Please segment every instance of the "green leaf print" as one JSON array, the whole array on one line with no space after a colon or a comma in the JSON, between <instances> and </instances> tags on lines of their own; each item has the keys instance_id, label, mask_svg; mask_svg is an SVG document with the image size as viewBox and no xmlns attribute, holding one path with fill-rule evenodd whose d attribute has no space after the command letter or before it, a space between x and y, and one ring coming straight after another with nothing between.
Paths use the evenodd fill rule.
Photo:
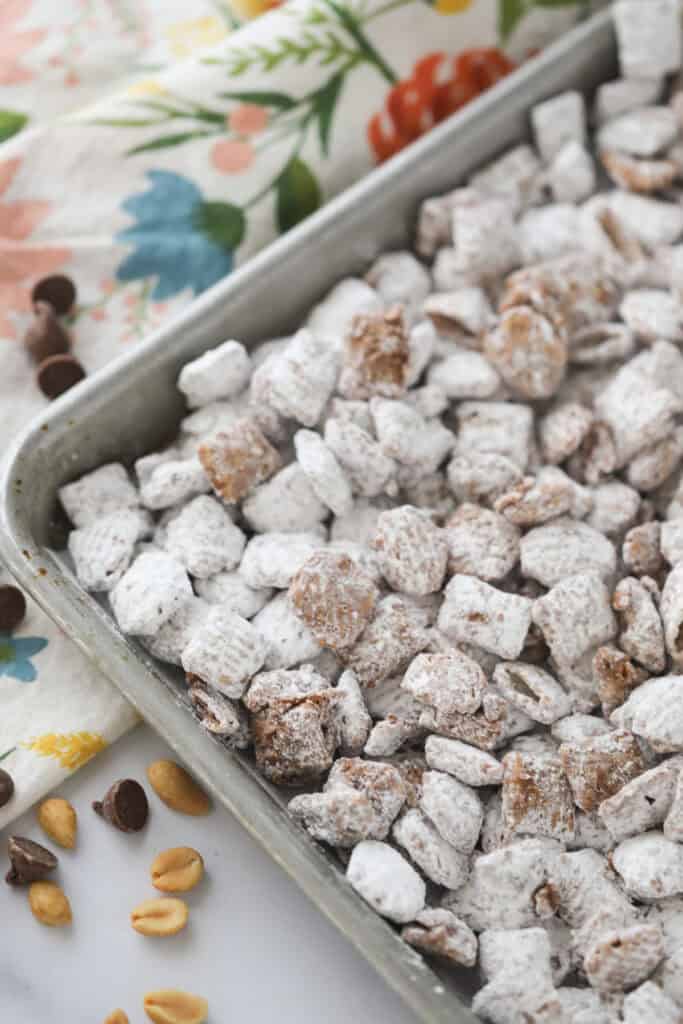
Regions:
<instances>
[{"instance_id":1,"label":"green leaf print","mask_svg":"<svg viewBox=\"0 0 683 1024\"><path fill-rule=\"evenodd\" d=\"M195 227L213 242L220 247L234 251L241 244L245 231L245 217L243 211L238 207L229 203L218 201L203 201L197 209L194 219Z\"/></svg>"},{"instance_id":2,"label":"green leaf print","mask_svg":"<svg viewBox=\"0 0 683 1024\"><path fill-rule=\"evenodd\" d=\"M510 36L519 22L528 10L528 5L527 0L499 0L498 17L498 29L501 40L504 41Z\"/></svg>"},{"instance_id":3,"label":"green leaf print","mask_svg":"<svg viewBox=\"0 0 683 1024\"><path fill-rule=\"evenodd\" d=\"M312 112L317 121L321 148L324 155L329 155L329 146L333 115L345 77L343 73L337 73L320 89L314 95L312 105Z\"/></svg>"},{"instance_id":4,"label":"green leaf print","mask_svg":"<svg viewBox=\"0 0 683 1024\"><path fill-rule=\"evenodd\" d=\"M0 110L0 142L7 140L24 128L28 120L28 116L20 112L9 110Z\"/></svg>"},{"instance_id":5,"label":"green leaf print","mask_svg":"<svg viewBox=\"0 0 683 1024\"><path fill-rule=\"evenodd\" d=\"M284 93L275 91L253 90L237 91L225 92L220 94L222 98L236 100L246 103L267 107L273 107L282 110L288 110L296 106L296 101Z\"/></svg>"},{"instance_id":6,"label":"green leaf print","mask_svg":"<svg viewBox=\"0 0 683 1024\"><path fill-rule=\"evenodd\" d=\"M291 159L278 179L276 185L276 207L278 227L281 232L285 232L314 212L321 205L321 192L316 178L306 163L300 158L296 156Z\"/></svg>"},{"instance_id":7,"label":"green leaf print","mask_svg":"<svg viewBox=\"0 0 683 1024\"><path fill-rule=\"evenodd\" d=\"M184 143L192 139L206 137L212 134L211 132L204 130L187 132L169 135L160 137L134 147L126 151L126 155L129 156L149 151L173 147Z\"/></svg>"}]
</instances>

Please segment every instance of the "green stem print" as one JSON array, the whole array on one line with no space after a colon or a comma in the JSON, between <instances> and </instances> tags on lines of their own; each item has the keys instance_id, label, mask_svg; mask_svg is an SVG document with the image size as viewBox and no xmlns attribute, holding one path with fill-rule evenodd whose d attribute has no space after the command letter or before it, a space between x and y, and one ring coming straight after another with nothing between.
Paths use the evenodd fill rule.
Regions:
<instances>
[{"instance_id":1,"label":"green stem print","mask_svg":"<svg viewBox=\"0 0 683 1024\"><path fill-rule=\"evenodd\" d=\"M498 32L502 41L506 41L523 18L534 8L544 8L548 9L568 7L579 7L582 17L590 12L591 0L498 0Z\"/></svg>"},{"instance_id":2,"label":"green stem print","mask_svg":"<svg viewBox=\"0 0 683 1024\"><path fill-rule=\"evenodd\" d=\"M0 763L4 760L11 754L16 750L16 747L12 747L0 755Z\"/></svg>"}]
</instances>

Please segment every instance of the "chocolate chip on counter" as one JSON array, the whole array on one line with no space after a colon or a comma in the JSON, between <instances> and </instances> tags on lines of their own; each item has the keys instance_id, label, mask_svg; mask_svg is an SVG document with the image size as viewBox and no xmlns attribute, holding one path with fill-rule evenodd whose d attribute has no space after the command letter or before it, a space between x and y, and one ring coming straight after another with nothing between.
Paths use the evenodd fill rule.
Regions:
<instances>
[{"instance_id":1,"label":"chocolate chip on counter","mask_svg":"<svg viewBox=\"0 0 683 1024\"><path fill-rule=\"evenodd\" d=\"M14 783L12 778L9 773L2 769L0 769L0 808L4 807L9 801L13 795L14 791Z\"/></svg>"},{"instance_id":2,"label":"chocolate chip on counter","mask_svg":"<svg viewBox=\"0 0 683 1024\"><path fill-rule=\"evenodd\" d=\"M37 369L37 383L43 393L50 399L55 399L81 381L86 375L84 369L75 357L69 354L52 355L44 360Z\"/></svg>"},{"instance_id":3,"label":"chocolate chip on counter","mask_svg":"<svg viewBox=\"0 0 683 1024\"><path fill-rule=\"evenodd\" d=\"M94 802L93 809L118 829L125 832L132 832L141 830L146 823L149 811L147 798L144 789L136 780L126 779L114 783L107 792L103 800Z\"/></svg>"},{"instance_id":4,"label":"chocolate chip on counter","mask_svg":"<svg viewBox=\"0 0 683 1024\"><path fill-rule=\"evenodd\" d=\"M0 633L10 633L20 625L26 615L26 600L21 590L12 584L0 584Z\"/></svg>"},{"instance_id":5,"label":"chocolate chip on counter","mask_svg":"<svg viewBox=\"0 0 683 1024\"><path fill-rule=\"evenodd\" d=\"M35 361L41 363L51 356L67 353L70 348L70 339L68 334L59 322L51 305L42 301L34 303L34 311L35 319L25 334L24 341L25 346Z\"/></svg>"},{"instance_id":6,"label":"chocolate chip on counter","mask_svg":"<svg viewBox=\"0 0 683 1024\"><path fill-rule=\"evenodd\" d=\"M46 277L38 281L32 291L32 300L35 302L39 301L49 303L57 315L66 315L73 307L76 297L76 288L72 280L68 276L56 274Z\"/></svg>"},{"instance_id":7,"label":"chocolate chip on counter","mask_svg":"<svg viewBox=\"0 0 683 1024\"><path fill-rule=\"evenodd\" d=\"M58 863L56 856L50 851L41 845L29 839L17 836L10 836L8 843L8 853L11 863L11 867L6 876L6 883L14 885L22 885L43 879L47 874L55 869Z\"/></svg>"}]
</instances>

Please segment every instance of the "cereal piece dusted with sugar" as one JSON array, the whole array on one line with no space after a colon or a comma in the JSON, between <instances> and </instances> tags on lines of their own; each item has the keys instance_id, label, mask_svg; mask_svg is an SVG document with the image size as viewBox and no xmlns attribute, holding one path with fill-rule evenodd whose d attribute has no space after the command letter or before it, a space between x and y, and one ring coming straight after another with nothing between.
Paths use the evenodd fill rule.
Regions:
<instances>
[{"instance_id":1,"label":"cereal piece dusted with sugar","mask_svg":"<svg viewBox=\"0 0 683 1024\"><path fill-rule=\"evenodd\" d=\"M532 208L524 213L518 223L524 264L533 263L555 258L576 248L579 237L581 218L578 208L570 203L558 203Z\"/></svg>"},{"instance_id":2,"label":"cereal piece dusted with sugar","mask_svg":"<svg viewBox=\"0 0 683 1024\"><path fill-rule=\"evenodd\" d=\"M607 537L618 538L635 523L640 507L641 499L637 491L618 480L610 480L595 486L591 491L592 507L587 519L589 525Z\"/></svg>"},{"instance_id":3,"label":"cereal piece dusted with sugar","mask_svg":"<svg viewBox=\"0 0 683 1024\"><path fill-rule=\"evenodd\" d=\"M317 497L304 471L297 461L282 469L266 482L257 487L243 502L242 509L245 518L251 528L257 533L280 532L297 532L315 529L329 514L329 510Z\"/></svg>"},{"instance_id":4,"label":"cereal piece dusted with sugar","mask_svg":"<svg viewBox=\"0 0 683 1024\"><path fill-rule=\"evenodd\" d=\"M393 401L374 397L370 404L378 439L384 454L393 457L404 466L417 468L419 475L435 471L453 447L454 439L453 434L438 420L425 420L415 407L405 402Z\"/></svg>"},{"instance_id":5,"label":"cereal piece dusted with sugar","mask_svg":"<svg viewBox=\"0 0 683 1024\"><path fill-rule=\"evenodd\" d=\"M641 524L630 529L625 536L622 548L622 557L625 567L637 576L655 576L664 566L660 545L660 523L656 521Z\"/></svg>"},{"instance_id":6,"label":"cereal piece dusted with sugar","mask_svg":"<svg viewBox=\"0 0 683 1024\"><path fill-rule=\"evenodd\" d=\"M522 573L535 579L545 586L552 587L568 577L588 572L598 574L602 579L610 580L616 570L616 552L612 543L599 532L586 524L572 519L563 517L529 531L522 539L520 545L520 556Z\"/></svg>"},{"instance_id":7,"label":"cereal piece dusted with sugar","mask_svg":"<svg viewBox=\"0 0 683 1024\"><path fill-rule=\"evenodd\" d=\"M627 928L617 929L601 934L587 950L583 964L584 970L592 987L605 992L622 992L632 988L650 975L664 957L664 948L661 930L655 925L639 923Z\"/></svg>"},{"instance_id":8,"label":"cereal piece dusted with sugar","mask_svg":"<svg viewBox=\"0 0 683 1024\"><path fill-rule=\"evenodd\" d=\"M646 764L635 737L624 729L561 746L560 751L563 766L571 787L576 804L583 810L589 812L596 809L602 802L615 794L625 785L646 770Z\"/></svg>"},{"instance_id":9,"label":"cereal piece dusted with sugar","mask_svg":"<svg viewBox=\"0 0 683 1024\"><path fill-rule=\"evenodd\" d=\"M655 673L662 672L666 665L666 654L664 644L664 633L661 618L651 592L642 581L632 577L626 577L620 581L615 589L612 601L613 608L617 613L620 626L619 644L624 651L651 672Z\"/></svg>"},{"instance_id":10,"label":"cereal piece dusted with sugar","mask_svg":"<svg viewBox=\"0 0 683 1024\"><path fill-rule=\"evenodd\" d=\"M179 562L162 552L150 551L138 556L110 593L111 606L120 629L124 632L134 635L154 635L188 597L192 596L192 588L185 569Z\"/></svg>"},{"instance_id":11,"label":"cereal piece dusted with sugar","mask_svg":"<svg viewBox=\"0 0 683 1024\"><path fill-rule=\"evenodd\" d=\"M287 593L280 593L266 604L253 619L253 625L267 641L268 647L264 667L270 670L282 668L287 669L311 661L320 655L321 647L306 624L296 613L290 601Z\"/></svg>"},{"instance_id":12,"label":"cereal piece dusted with sugar","mask_svg":"<svg viewBox=\"0 0 683 1024\"><path fill-rule=\"evenodd\" d=\"M99 518L86 526L72 531L69 536L68 545L78 580L85 589L95 591L109 591L116 585L127 569L133 556L136 543L149 529L149 519L143 510L135 507L121 509Z\"/></svg>"},{"instance_id":13,"label":"cereal piece dusted with sugar","mask_svg":"<svg viewBox=\"0 0 683 1024\"><path fill-rule=\"evenodd\" d=\"M662 523L661 528L661 551L664 557L671 566L674 566L683 560L683 518L678 518Z\"/></svg>"},{"instance_id":14,"label":"cereal piece dusted with sugar","mask_svg":"<svg viewBox=\"0 0 683 1024\"><path fill-rule=\"evenodd\" d=\"M182 663L184 670L231 698L239 698L243 693L248 681L262 666L266 655L267 643L253 625L230 610L219 606L213 606L198 628L193 631L189 641L182 654Z\"/></svg>"},{"instance_id":15,"label":"cereal piece dusted with sugar","mask_svg":"<svg viewBox=\"0 0 683 1024\"><path fill-rule=\"evenodd\" d=\"M273 532L255 536L247 544L240 566L240 572L247 584L255 588L286 588L306 560L318 549L324 547L324 541L319 534L314 532L286 533Z\"/></svg>"},{"instance_id":16,"label":"cereal piece dusted with sugar","mask_svg":"<svg viewBox=\"0 0 683 1024\"><path fill-rule=\"evenodd\" d=\"M640 159L616 149L603 149L600 154L601 162L614 183L623 189L646 194L660 191L669 188L678 176L679 170L675 161L670 159Z\"/></svg>"},{"instance_id":17,"label":"cereal piece dusted with sugar","mask_svg":"<svg viewBox=\"0 0 683 1024\"><path fill-rule=\"evenodd\" d=\"M521 255L512 206L508 201L497 196L478 196L474 190L468 190L471 194L467 201L457 203L452 212L452 234L455 251L455 268L464 273L487 278L506 273L519 264Z\"/></svg>"},{"instance_id":18,"label":"cereal piece dusted with sugar","mask_svg":"<svg viewBox=\"0 0 683 1024\"><path fill-rule=\"evenodd\" d=\"M203 728L213 735L218 736L230 746L239 749L246 749L250 743L247 715L241 705L217 692L195 684L189 691L190 700Z\"/></svg>"},{"instance_id":19,"label":"cereal piece dusted with sugar","mask_svg":"<svg viewBox=\"0 0 683 1024\"><path fill-rule=\"evenodd\" d=\"M520 527L536 526L573 511L579 498L581 503L579 507L582 512L584 496L576 483L560 469L554 466L546 466L541 469L536 477L527 476L495 500L494 505L495 510L508 521Z\"/></svg>"},{"instance_id":20,"label":"cereal piece dusted with sugar","mask_svg":"<svg viewBox=\"0 0 683 1024\"><path fill-rule=\"evenodd\" d=\"M393 459L386 455L379 444L370 433L354 422L347 422L337 418L330 418L325 425L325 443L334 454L350 480L353 490L358 494L369 497L377 496L388 489L396 473L396 464Z\"/></svg>"},{"instance_id":21,"label":"cereal piece dusted with sugar","mask_svg":"<svg viewBox=\"0 0 683 1024\"><path fill-rule=\"evenodd\" d=\"M679 130L676 116L673 110L666 106L651 106L628 112L608 122L598 132L597 142L601 150L616 150L637 157L651 158L662 152L676 140Z\"/></svg>"},{"instance_id":22,"label":"cereal piece dusted with sugar","mask_svg":"<svg viewBox=\"0 0 683 1024\"><path fill-rule=\"evenodd\" d=\"M372 719L367 709L357 677L352 670L347 669L340 677L336 687L338 698L336 709L337 726L339 734L339 745L342 754L346 756L356 756L360 754L367 741L372 725Z\"/></svg>"},{"instance_id":23,"label":"cereal piece dusted with sugar","mask_svg":"<svg viewBox=\"0 0 683 1024\"><path fill-rule=\"evenodd\" d=\"M350 483L332 451L317 433L309 430L299 430L294 438L294 443L298 462L306 475L317 498L336 514L343 515L349 512L353 505L353 497Z\"/></svg>"},{"instance_id":24,"label":"cereal piece dusted with sugar","mask_svg":"<svg viewBox=\"0 0 683 1024\"><path fill-rule=\"evenodd\" d=\"M541 169L541 164L531 145L524 143L513 147L472 175L469 180L469 186L481 193L499 195L507 198L516 213L523 208L532 194L536 180Z\"/></svg>"},{"instance_id":25,"label":"cereal piece dusted with sugar","mask_svg":"<svg viewBox=\"0 0 683 1024\"><path fill-rule=\"evenodd\" d=\"M448 653L434 654L419 654L411 663L401 683L402 689L411 694L417 702L431 709L431 725L439 731L448 731L452 719L465 714L472 714L479 709L487 681L485 675L477 664L459 651L454 649Z\"/></svg>"},{"instance_id":26,"label":"cereal piece dusted with sugar","mask_svg":"<svg viewBox=\"0 0 683 1024\"><path fill-rule=\"evenodd\" d=\"M656 1021L660 1024L681 1024L681 1007L652 981L646 981L624 998L623 1007L623 1018L624 1024L641 1024L645 1021Z\"/></svg>"},{"instance_id":27,"label":"cereal piece dusted with sugar","mask_svg":"<svg viewBox=\"0 0 683 1024\"><path fill-rule=\"evenodd\" d=\"M499 372L506 384L523 397L531 399L548 398L557 392L564 375L567 363L567 346L565 337L546 317L527 306L512 306L505 310L495 328L487 332L484 341L484 351L486 356Z\"/></svg>"},{"instance_id":28,"label":"cereal piece dusted with sugar","mask_svg":"<svg viewBox=\"0 0 683 1024\"><path fill-rule=\"evenodd\" d=\"M621 728L629 729L642 738L658 753L683 752L683 676L675 675L668 675L647 680L633 691L626 702L612 714L611 720Z\"/></svg>"},{"instance_id":29,"label":"cereal piece dusted with sugar","mask_svg":"<svg viewBox=\"0 0 683 1024\"><path fill-rule=\"evenodd\" d=\"M662 593L660 610L663 623L665 640L668 652L675 664L679 667L683 665L683 646L680 641L683 636L683 563L678 563L673 567L666 580Z\"/></svg>"},{"instance_id":30,"label":"cereal piece dusted with sugar","mask_svg":"<svg viewBox=\"0 0 683 1024\"><path fill-rule=\"evenodd\" d=\"M371 579L347 555L326 551L318 551L310 556L301 566L292 579L289 590L289 598L296 612L308 626L320 644L335 650L352 646L367 624L373 612L378 590Z\"/></svg>"},{"instance_id":31,"label":"cereal piece dusted with sugar","mask_svg":"<svg viewBox=\"0 0 683 1024\"><path fill-rule=\"evenodd\" d=\"M476 994L471 1005L474 1012L496 1024L513 1024L517 1021L533 1024L549 1024L560 1019L561 1011L553 984L551 964L552 947L547 932L541 928L528 928L520 931L497 930L484 932L480 937L480 966L487 983Z\"/></svg>"},{"instance_id":32,"label":"cereal piece dusted with sugar","mask_svg":"<svg viewBox=\"0 0 683 1024\"><path fill-rule=\"evenodd\" d=\"M211 604L220 604L228 606L237 614L246 619L251 619L260 611L273 595L273 591L269 588L253 588L249 586L238 571L223 571L204 579L197 579L194 585L197 594Z\"/></svg>"},{"instance_id":33,"label":"cereal piece dusted with sugar","mask_svg":"<svg viewBox=\"0 0 683 1024\"><path fill-rule=\"evenodd\" d=\"M281 354L276 357L268 377L267 404L271 406L282 416L293 419L307 427L312 427L318 422L334 387L337 376L337 357L329 342L321 340L308 329L304 328L297 332Z\"/></svg>"},{"instance_id":34,"label":"cereal piece dusted with sugar","mask_svg":"<svg viewBox=\"0 0 683 1024\"><path fill-rule=\"evenodd\" d=\"M338 390L345 397L351 399L367 399L376 394L391 398L400 397L406 390L410 352L408 339L400 307L394 307L383 314L372 316L359 316L355 318L346 339L344 359Z\"/></svg>"},{"instance_id":35,"label":"cereal piece dusted with sugar","mask_svg":"<svg viewBox=\"0 0 683 1024\"><path fill-rule=\"evenodd\" d=\"M224 507L213 497L201 495L189 502L171 520L166 527L164 545L169 554L180 562L192 576L205 579L223 570L233 569L239 564L246 542L246 536L232 521Z\"/></svg>"},{"instance_id":36,"label":"cereal piece dusted with sugar","mask_svg":"<svg viewBox=\"0 0 683 1024\"><path fill-rule=\"evenodd\" d=\"M616 623L610 604L610 595L602 580L594 573L582 573L565 578L557 584L545 595L534 602L532 613L533 620L540 629L555 661L562 666L575 666L581 658L594 647L612 639L616 632Z\"/></svg>"},{"instance_id":37,"label":"cereal piece dusted with sugar","mask_svg":"<svg viewBox=\"0 0 683 1024\"><path fill-rule=\"evenodd\" d=\"M500 390L501 382L499 375L488 360L477 352L461 350L441 361L433 364L428 373L429 384L438 386L449 399L484 399L493 396Z\"/></svg>"},{"instance_id":38,"label":"cereal piece dusted with sugar","mask_svg":"<svg viewBox=\"0 0 683 1024\"><path fill-rule=\"evenodd\" d=\"M426 894L425 884L413 867L397 851L387 844L367 839L354 848L347 869L346 876L353 889L380 914L397 923L404 924L414 920L424 907Z\"/></svg>"},{"instance_id":39,"label":"cereal piece dusted with sugar","mask_svg":"<svg viewBox=\"0 0 683 1024\"><path fill-rule=\"evenodd\" d=\"M603 83L596 89L595 106L595 119L598 124L603 124L622 114L657 102L661 95L663 85L661 76L654 74L650 76L640 76L636 78L620 78Z\"/></svg>"},{"instance_id":40,"label":"cereal piece dusted with sugar","mask_svg":"<svg viewBox=\"0 0 683 1024\"><path fill-rule=\"evenodd\" d=\"M627 292L621 303L619 311L623 320L638 339L651 344L661 339L677 342L683 341L683 318L678 300L665 290L640 288Z\"/></svg>"},{"instance_id":41,"label":"cereal piece dusted with sugar","mask_svg":"<svg viewBox=\"0 0 683 1024\"><path fill-rule=\"evenodd\" d=\"M575 825L572 795L558 757L541 754L526 754L512 751L503 758L502 809L502 824L507 834L512 835L516 834L544 836L566 842L573 838Z\"/></svg>"},{"instance_id":42,"label":"cereal piece dusted with sugar","mask_svg":"<svg viewBox=\"0 0 683 1024\"><path fill-rule=\"evenodd\" d=\"M137 507L139 503L137 491L131 482L124 467L118 463L108 463L70 483L63 486L58 490L59 499L68 517L76 528L83 528L113 512Z\"/></svg>"},{"instance_id":43,"label":"cereal piece dusted with sugar","mask_svg":"<svg viewBox=\"0 0 683 1024\"><path fill-rule=\"evenodd\" d=\"M642 900L661 899L683 893L683 846L664 837L661 832L653 831L624 840L612 852L612 862L614 869L619 875L628 894Z\"/></svg>"},{"instance_id":44,"label":"cereal piece dusted with sugar","mask_svg":"<svg viewBox=\"0 0 683 1024\"><path fill-rule=\"evenodd\" d=\"M231 428L202 443L199 448L199 460L216 494L229 504L236 503L275 472L282 462L278 453L270 444L254 421L248 418L236 421Z\"/></svg>"},{"instance_id":45,"label":"cereal piece dusted with sugar","mask_svg":"<svg viewBox=\"0 0 683 1024\"><path fill-rule=\"evenodd\" d=\"M584 100L579 92L565 92L536 105L531 112L531 117L535 143L544 162L550 162L570 140L583 145L586 137L586 118Z\"/></svg>"},{"instance_id":46,"label":"cereal piece dusted with sugar","mask_svg":"<svg viewBox=\"0 0 683 1024\"><path fill-rule=\"evenodd\" d=\"M430 771L423 775L420 808L433 824L442 838L457 850L465 854L471 853L477 843L483 819L483 806L476 792L449 775L435 771Z\"/></svg>"},{"instance_id":47,"label":"cereal piece dusted with sugar","mask_svg":"<svg viewBox=\"0 0 683 1024\"><path fill-rule=\"evenodd\" d=\"M471 967L475 964L477 956L477 938L469 927L448 910L441 908L428 908L418 914L415 921L402 929L401 936L405 942L423 952L465 966Z\"/></svg>"},{"instance_id":48,"label":"cereal piece dusted with sugar","mask_svg":"<svg viewBox=\"0 0 683 1024\"><path fill-rule=\"evenodd\" d=\"M420 620L416 618L406 603L394 595L383 598L377 605L374 617L366 627L360 638L353 647L340 652L342 659L356 674L363 688L375 686L392 675L419 652L427 647L430 639L429 633Z\"/></svg>"},{"instance_id":49,"label":"cereal piece dusted with sugar","mask_svg":"<svg viewBox=\"0 0 683 1024\"><path fill-rule=\"evenodd\" d=\"M677 759L673 758L666 764L670 764L673 760L678 766L677 780L674 787L673 795L663 827L664 834L668 839L679 842L683 842L683 772ZM681 950L683 956L683 946Z\"/></svg>"},{"instance_id":50,"label":"cereal piece dusted with sugar","mask_svg":"<svg viewBox=\"0 0 683 1024\"><path fill-rule=\"evenodd\" d=\"M371 839L380 840L386 837L405 800L405 789L399 772L390 765L365 761L358 758L341 758L335 762L321 793L303 794L290 801L289 809L295 818L302 821L309 832L314 838L335 846L350 847L363 840Z\"/></svg>"},{"instance_id":51,"label":"cereal piece dusted with sugar","mask_svg":"<svg viewBox=\"0 0 683 1024\"><path fill-rule=\"evenodd\" d=\"M519 529L497 513L474 504L463 503L446 522L444 530L448 546L448 568L450 572L472 575L489 582L503 579L516 565L519 555Z\"/></svg>"},{"instance_id":52,"label":"cereal piece dusted with sugar","mask_svg":"<svg viewBox=\"0 0 683 1024\"><path fill-rule=\"evenodd\" d=\"M558 743L578 741L593 736L611 732L612 728L609 723L598 717L583 713L575 713L555 722L551 729L551 735Z\"/></svg>"},{"instance_id":53,"label":"cereal piece dusted with sugar","mask_svg":"<svg viewBox=\"0 0 683 1024\"><path fill-rule=\"evenodd\" d=\"M602 801L598 809L599 817L607 827L613 839L617 843L631 836L640 834L661 826L670 810L674 797L677 781L680 776L683 758L673 757L644 772L628 783L608 799Z\"/></svg>"},{"instance_id":54,"label":"cereal piece dusted with sugar","mask_svg":"<svg viewBox=\"0 0 683 1024\"><path fill-rule=\"evenodd\" d=\"M211 490L211 483L199 459L194 456L187 459L179 459L165 460L154 467L149 474L145 474L145 479L140 478L140 499L143 505L152 510L167 509L186 501L195 496Z\"/></svg>"},{"instance_id":55,"label":"cereal piece dusted with sugar","mask_svg":"<svg viewBox=\"0 0 683 1024\"><path fill-rule=\"evenodd\" d=\"M478 452L470 454L457 452L448 465L447 475L450 488L456 498L463 502L475 502L490 503L503 493L522 479L522 474L517 464L508 457L494 453Z\"/></svg>"},{"instance_id":56,"label":"cereal piece dusted with sugar","mask_svg":"<svg viewBox=\"0 0 683 1024\"><path fill-rule=\"evenodd\" d=\"M623 324L616 322L606 322L585 327L575 332L570 339L569 361L572 365L601 367L618 359L628 358L634 353L635 341L632 331Z\"/></svg>"},{"instance_id":57,"label":"cereal piece dusted with sugar","mask_svg":"<svg viewBox=\"0 0 683 1024\"><path fill-rule=\"evenodd\" d=\"M469 457L483 453L493 453L508 458L522 470L526 468L530 457L533 423L533 414L529 407L519 404L499 402L468 402L460 403L456 411L458 424L457 453Z\"/></svg>"},{"instance_id":58,"label":"cereal piece dusted with sugar","mask_svg":"<svg viewBox=\"0 0 683 1024\"><path fill-rule=\"evenodd\" d=\"M630 693L648 677L646 671L635 664L627 654L612 645L606 645L598 648L593 657L593 675L597 685L598 694L602 703L603 713L607 716L627 699Z\"/></svg>"},{"instance_id":59,"label":"cereal piece dusted with sugar","mask_svg":"<svg viewBox=\"0 0 683 1024\"><path fill-rule=\"evenodd\" d=\"M539 431L542 453L545 461L554 464L561 463L577 450L588 434L594 419L592 412L584 406L572 402L557 405L540 420Z\"/></svg>"},{"instance_id":60,"label":"cereal piece dusted with sugar","mask_svg":"<svg viewBox=\"0 0 683 1024\"><path fill-rule=\"evenodd\" d=\"M377 553L379 564L384 577L393 589L408 594L425 595L439 590L445 574L448 556L448 544L443 531L433 523L425 513L411 506L406 505L386 511L379 516L372 546Z\"/></svg>"},{"instance_id":61,"label":"cereal piece dusted with sugar","mask_svg":"<svg viewBox=\"0 0 683 1024\"><path fill-rule=\"evenodd\" d=\"M236 341L229 340L185 365L178 376L178 388L185 396L190 408L196 408L218 400L238 395L247 385L251 372L251 360L243 345Z\"/></svg>"},{"instance_id":62,"label":"cereal piece dusted with sugar","mask_svg":"<svg viewBox=\"0 0 683 1024\"><path fill-rule=\"evenodd\" d=\"M457 889L465 882L469 871L469 859L467 855L457 850L441 836L435 827L419 809L410 809L393 825L392 834L394 841L405 850L412 860L422 871L431 882L449 889Z\"/></svg>"},{"instance_id":63,"label":"cereal piece dusted with sugar","mask_svg":"<svg viewBox=\"0 0 683 1024\"><path fill-rule=\"evenodd\" d=\"M531 621L531 609L533 603L530 599L501 591L471 576L456 574L446 587L444 602L439 613L438 622L439 629L457 642L473 643L503 658L510 659L518 658L524 646Z\"/></svg>"},{"instance_id":64,"label":"cereal piece dusted with sugar","mask_svg":"<svg viewBox=\"0 0 683 1024\"><path fill-rule=\"evenodd\" d=\"M423 304L423 311L437 330L446 337L450 337L472 348L480 347L479 337L491 323L494 317L490 302L486 292L483 288L475 286L466 286L443 292L432 293ZM463 339L463 334L472 337ZM437 376L432 382L439 382Z\"/></svg>"},{"instance_id":65,"label":"cereal piece dusted with sugar","mask_svg":"<svg viewBox=\"0 0 683 1024\"><path fill-rule=\"evenodd\" d=\"M569 714L571 707L571 700L569 696L551 674L538 666L519 662L505 662L496 666L493 675L493 681L505 698L512 704L517 706L533 720L548 725Z\"/></svg>"},{"instance_id":66,"label":"cereal piece dusted with sugar","mask_svg":"<svg viewBox=\"0 0 683 1024\"><path fill-rule=\"evenodd\" d=\"M162 661L180 666L182 654L195 630L201 625L209 612L211 606L199 597L192 595L184 599L177 609L158 630L154 635L140 636L140 643L150 654Z\"/></svg>"},{"instance_id":67,"label":"cereal piece dusted with sugar","mask_svg":"<svg viewBox=\"0 0 683 1024\"><path fill-rule=\"evenodd\" d=\"M503 770L501 762L488 753L461 741L444 737L431 735L427 737L425 745L425 755L430 768L449 774L468 786L482 786L497 785L502 782Z\"/></svg>"},{"instance_id":68,"label":"cereal piece dusted with sugar","mask_svg":"<svg viewBox=\"0 0 683 1024\"><path fill-rule=\"evenodd\" d=\"M431 289L431 282L429 273L413 254L407 251L384 253L377 258L365 275L365 280L376 290L384 304L388 307L401 303L408 312L410 320L414 319Z\"/></svg>"},{"instance_id":69,"label":"cereal piece dusted with sugar","mask_svg":"<svg viewBox=\"0 0 683 1024\"><path fill-rule=\"evenodd\" d=\"M584 145L573 139L563 145L555 155L546 172L545 179L553 196L557 203L579 203L591 196L596 189L596 172L593 158Z\"/></svg>"},{"instance_id":70,"label":"cereal piece dusted with sugar","mask_svg":"<svg viewBox=\"0 0 683 1024\"><path fill-rule=\"evenodd\" d=\"M341 346L344 336L351 326L353 319L359 315L381 315L383 304L381 298L372 286L359 278L347 277L338 282L312 311L308 319L308 326L316 337L333 339L336 345Z\"/></svg>"}]
</instances>

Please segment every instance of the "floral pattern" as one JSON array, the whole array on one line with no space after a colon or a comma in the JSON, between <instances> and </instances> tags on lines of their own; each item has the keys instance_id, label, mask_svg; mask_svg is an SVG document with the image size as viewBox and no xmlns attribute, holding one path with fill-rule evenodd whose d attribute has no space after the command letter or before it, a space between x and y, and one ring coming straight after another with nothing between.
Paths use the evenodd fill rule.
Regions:
<instances>
[{"instance_id":1,"label":"floral pattern","mask_svg":"<svg viewBox=\"0 0 683 1024\"><path fill-rule=\"evenodd\" d=\"M0 10L0 86L10 85L30 80L34 73L22 62L22 58L43 40L46 34L45 29L21 30L17 28L17 22L22 21L29 13L33 0L3 0Z\"/></svg>"},{"instance_id":2,"label":"floral pattern","mask_svg":"<svg viewBox=\"0 0 683 1024\"><path fill-rule=\"evenodd\" d=\"M37 677L37 670L31 659L43 650L48 645L48 639L40 637L32 637L16 638L0 633L0 677L5 676L23 682L33 682Z\"/></svg>"},{"instance_id":3,"label":"floral pattern","mask_svg":"<svg viewBox=\"0 0 683 1024\"><path fill-rule=\"evenodd\" d=\"M58 761L62 767L70 771L74 771L84 765L98 753L106 748L107 742L100 734L87 731L81 731L64 734L50 733L44 734L24 744L25 748L31 750L42 757L51 757Z\"/></svg>"}]
</instances>

